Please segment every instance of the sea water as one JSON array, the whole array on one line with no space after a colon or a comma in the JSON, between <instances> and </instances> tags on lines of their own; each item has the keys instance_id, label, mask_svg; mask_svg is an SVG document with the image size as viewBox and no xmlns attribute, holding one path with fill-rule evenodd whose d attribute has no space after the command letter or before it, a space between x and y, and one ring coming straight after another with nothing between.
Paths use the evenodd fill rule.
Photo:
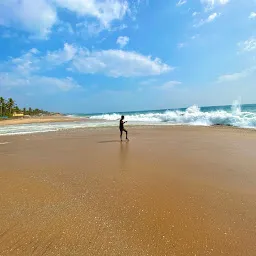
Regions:
<instances>
[{"instance_id":1,"label":"sea water","mask_svg":"<svg viewBox=\"0 0 256 256\"><path fill-rule=\"evenodd\" d=\"M84 128L95 128L113 126L118 126L119 124L120 115L125 115L125 120L132 125L183 125L204 126L223 125L244 128L256 129L256 104L246 105L240 105L238 101L234 101L233 105L223 106L199 107L195 105L187 108L179 109L169 109L144 111L122 112L109 113L89 114L85 113L79 114L69 114L66 116L77 117L81 117L81 121L76 122L52 123L29 124L17 125L0 126L0 135L8 135L23 134L54 131L67 129ZM89 121L84 121L82 120L85 116L89 118Z\"/></svg>"},{"instance_id":2,"label":"sea water","mask_svg":"<svg viewBox=\"0 0 256 256\"><path fill-rule=\"evenodd\" d=\"M183 125L196 125L205 126L222 125L238 127L243 128L256 128L256 104L246 105L240 105L238 101L234 101L233 105L225 106L199 107L195 105L187 108L181 109L173 109L142 111L137 112L115 113L100 114L94 115L90 115L89 118L93 120L93 119L114 121L120 119L120 115L125 115L125 120L133 123L134 124L138 123L148 125L148 124Z\"/></svg>"}]
</instances>

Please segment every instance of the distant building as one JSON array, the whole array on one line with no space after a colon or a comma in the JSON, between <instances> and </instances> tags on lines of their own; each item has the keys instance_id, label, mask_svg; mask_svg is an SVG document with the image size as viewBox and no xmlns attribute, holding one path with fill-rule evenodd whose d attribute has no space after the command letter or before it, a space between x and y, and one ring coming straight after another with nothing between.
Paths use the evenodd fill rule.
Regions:
<instances>
[{"instance_id":1,"label":"distant building","mask_svg":"<svg viewBox=\"0 0 256 256\"><path fill-rule=\"evenodd\" d=\"M13 115L13 117L24 117L24 115L21 111L21 113L18 113L14 112Z\"/></svg>"}]
</instances>

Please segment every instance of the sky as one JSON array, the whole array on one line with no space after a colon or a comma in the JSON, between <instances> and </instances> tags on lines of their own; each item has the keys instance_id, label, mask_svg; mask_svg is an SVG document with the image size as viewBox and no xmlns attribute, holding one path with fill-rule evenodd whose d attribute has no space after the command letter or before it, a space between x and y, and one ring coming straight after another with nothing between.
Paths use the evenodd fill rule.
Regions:
<instances>
[{"instance_id":1,"label":"sky","mask_svg":"<svg viewBox=\"0 0 256 256\"><path fill-rule=\"evenodd\" d=\"M178 108L194 105L202 106L227 105L240 98L244 104L256 102L256 0L36 0L0 0L0 96L13 98L19 106L38 108L65 113L99 113L106 112Z\"/></svg>"}]
</instances>

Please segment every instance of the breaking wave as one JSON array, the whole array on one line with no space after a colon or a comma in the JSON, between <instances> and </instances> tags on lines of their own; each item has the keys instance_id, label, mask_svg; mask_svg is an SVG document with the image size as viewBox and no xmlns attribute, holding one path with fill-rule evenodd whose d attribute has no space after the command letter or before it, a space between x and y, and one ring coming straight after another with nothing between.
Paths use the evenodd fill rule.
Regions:
<instances>
[{"instance_id":1,"label":"breaking wave","mask_svg":"<svg viewBox=\"0 0 256 256\"><path fill-rule=\"evenodd\" d=\"M239 103L235 102L230 109L230 111L225 110L203 111L196 105L190 107L183 111L179 110L172 111L168 110L161 112L136 113L130 114L125 114L125 120L130 122L150 124L158 123L162 123L176 125L199 125L203 126L222 125L238 127L245 128L256 128L256 112L248 112L242 111ZM93 116L89 117L92 119L104 120L115 121L120 119L120 114L113 113L115 114L105 114Z\"/></svg>"},{"instance_id":2,"label":"breaking wave","mask_svg":"<svg viewBox=\"0 0 256 256\"><path fill-rule=\"evenodd\" d=\"M129 124L136 125L185 125L206 126L221 125L256 129L256 105L242 105L242 108L238 101L235 101L232 106L218 107L204 107L200 109L198 106L194 105L186 109L174 110L169 110L155 111L124 113L125 119ZM120 113L114 113L110 114L90 115L88 121L88 115L84 114L78 115L70 115L70 117L81 117L81 121L72 122L74 121L59 123L39 123L16 125L12 125L0 126L0 136L6 135L29 134L46 132L72 129L83 128L97 128L114 126L115 128L119 126ZM85 116L87 120L84 120Z\"/></svg>"}]
</instances>

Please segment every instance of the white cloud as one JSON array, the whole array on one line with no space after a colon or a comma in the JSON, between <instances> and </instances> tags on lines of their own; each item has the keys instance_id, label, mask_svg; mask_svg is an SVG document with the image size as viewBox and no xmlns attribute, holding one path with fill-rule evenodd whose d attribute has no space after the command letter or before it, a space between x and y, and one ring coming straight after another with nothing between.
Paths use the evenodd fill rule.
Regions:
<instances>
[{"instance_id":1,"label":"white cloud","mask_svg":"<svg viewBox=\"0 0 256 256\"><path fill-rule=\"evenodd\" d=\"M180 43L177 45L178 49L184 48L186 45L186 43Z\"/></svg>"},{"instance_id":2,"label":"white cloud","mask_svg":"<svg viewBox=\"0 0 256 256\"><path fill-rule=\"evenodd\" d=\"M251 12L249 18L252 19L256 18L256 12Z\"/></svg>"},{"instance_id":3,"label":"white cloud","mask_svg":"<svg viewBox=\"0 0 256 256\"><path fill-rule=\"evenodd\" d=\"M45 55L40 53L37 49L34 48L17 58L12 58L4 63L0 63L0 72L11 73L20 78L34 77L42 74L46 71L58 66L65 68L70 71L88 74L102 74L113 77L133 77L159 75L170 71L174 69L157 58L153 60L151 56L145 56L138 53L120 50L110 50L90 51L85 48L79 48L73 45L65 44L63 48L55 51L49 52Z\"/></svg>"},{"instance_id":4,"label":"white cloud","mask_svg":"<svg viewBox=\"0 0 256 256\"><path fill-rule=\"evenodd\" d=\"M127 1L113 0L102 0L104 1L88 0L53 0L59 7L64 8L76 13L80 16L88 16L93 17L99 20L105 27L109 27L110 23L115 20L122 20L124 16L125 16L129 9L128 3Z\"/></svg>"},{"instance_id":5,"label":"white cloud","mask_svg":"<svg viewBox=\"0 0 256 256\"><path fill-rule=\"evenodd\" d=\"M26 79L25 78L13 73L1 72L0 73L0 86L3 90L3 88L7 88L9 89L15 87L22 87L28 85L28 80Z\"/></svg>"},{"instance_id":6,"label":"white cloud","mask_svg":"<svg viewBox=\"0 0 256 256\"><path fill-rule=\"evenodd\" d=\"M37 49L33 48L27 52L16 58L12 58L10 59L6 62L0 64L0 69L7 71L11 71L20 74L18 75L26 76L39 70L39 60L37 56L36 56L39 52Z\"/></svg>"},{"instance_id":7,"label":"white cloud","mask_svg":"<svg viewBox=\"0 0 256 256\"><path fill-rule=\"evenodd\" d=\"M217 12L213 13L206 18L208 19L203 19L198 23L193 26L195 27L199 27L207 23L213 22L213 21L221 15L221 13L215 13Z\"/></svg>"},{"instance_id":8,"label":"white cloud","mask_svg":"<svg viewBox=\"0 0 256 256\"><path fill-rule=\"evenodd\" d=\"M74 34L74 32L73 28L70 23L66 22L60 22L60 26L58 27L57 32L62 33L62 32L64 33L68 33L72 35Z\"/></svg>"},{"instance_id":9,"label":"white cloud","mask_svg":"<svg viewBox=\"0 0 256 256\"><path fill-rule=\"evenodd\" d=\"M56 66L62 65L71 61L77 53L78 49L75 45L65 43L63 48L55 51L49 51L43 56L37 49L33 48L27 52L18 57L10 59L2 64L0 62L0 69L9 72L10 70L21 75L25 76L37 73L51 69Z\"/></svg>"},{"instance_id":10,"label":"white cloud","mask_svg":"<svg viewBox=\"0 0 256 256\"><path fill-rule=\"evenodd\" d=\"M206 22L211 22L215 20L220 14L216 13L211 14L207 19Z\"/></svg>"},{"instance_id":11,"label":"white cloud","mask_svg":"<svg viewBox=\"0 0 256 256\"><path fill-rule=\"evenodd\" d=\"M206 11L213 9L216 5L224 5L230 2L230 0L201 0L201 3L205 5L206 5Z\"/></svg>"},{"instance_id":12,"label":"white cloud","mask_svg":"<svg viewBox=\"0 0 256 256\"><path fill-rule=\"evenodd\" d=\"M199 12L193 12L192 16L194 17L200 14Z\"/></svg>"},{"instance_id":13,"label":"white cloud","mask_svg":"<svg viewBox=\"0 0 256 256\"><path fill-rule=\"evenodd\" d=\"M65 44L63 49L54 52L50 52L46 55L42 55L36 48L33 48L27 52L18 57L9 59L9 60L0 64L0 87L2 88L27 87L42 88L42 92L45 87L45 91L50 91L57 90L66 91L80 87L80 85L70 77L63 78L51 77L40 74L48 69L53 67L55 65L59 65L71 61L76 53L76 48L71 45Z\"/></svg>"},{"instance_id":14,"label":"white cloud","mask_svg":"<svg viewBox=\"0 0 256 256\"><path fill-rule=\"evenodd\" d=\"M27 76L47 70L51 69L54 65L58 65L62 64L71 60L75 53L76 49L71 45L65 44L63 49L56 51L52 52L48 52L46 55L42 55L36 48L33 48L19 56L20 57L11 58L7 61L0 63L0 70L7 72L12 72L21 76Z\"/></svg>"},{"instance_id":15,"label":"white cloud","mask_svg":"<svg viewBox=\"0 0 256 256\"><path fill-rule=\"evenodd\" d=\"M71 78L70 77L62 78L43 76L34 75L25 77L20 75L16 73L8 73L0 72L0 86L3 88L11 89L18 88L31 88L40 89L45 92L57 90L64 91L69 91L76 88L80 88L81 86L75 81Z\"/></svg>"},{"instance_id":16,"label":"white cloud","mask_svg":"<svg viewBox=\"0 0 256 256\"><path fill-rule=\"evenodd\" d=\"M97 36L99 34L103 31L106 30L110 32L119 31L123 30L123 29L127 28L127 25L123 24L116 26L106 27L102 24L98 22L92 22L84 21L76 24L76 28L75 31L77 35L85 39L86 39L89 37Z\"/></svg>"},{"instance_id":17,"label":"white cloud","mask_svg":"<svg viewBox=\"0 0 256 256\"><path fill-rule=\"evenodd\" d=\"M193 36L192 35L191 39L194 40L199 37L199 34L197 34Z\"/></svg>"},{"instance_id":18,"label":"white cloud","mask_svg":"<svg viewBox=\"0 0 256 256\"><path fill-rule=\"evenodd\" d=\"M40 64L40 60L38 56L37 56L40 52L35 48L33 48L18 57L13 57L8 59L8 61L3 61L5 62L0 63L0 72L9 72L18 74L22 76L26 76L38 71L40 68L39 69Z\"/></svg>"},{"instance_id":19,"label":"white cloud","mask_svg":"<svg viewBox=\"0 0 256 256\"><path fill-rule=\"evenodd\" d=\"M146 80L142 81L141 80L140 85L149 85L154 83L157 82L157 79L148 79Z\"/></svg>"},{"instance_id":20,"label":"white cloud","mask_svg":"<svg viewBox=\"0 0 256 256\"><path fill-rule=\"evenodd\" d=\"M120 50L107 50L95 51L91 52L85 49L78 52L80 53L76 55L72 62L72 70L77 71L82 73L93 74L99 73L104 74L108 76L115 77L131 77L144 76L159 75L171 71L173 68L163 63L159 58L153 59L149 56L145 56L138 53Z\"/></svg>"},{"instance_id":21,"label":"white cloud","mask_svg":"<svg viewBox=\"0 0 256 256\"><path fill-rule=\"evenodd\" d=\"M52 77L42 76L36 76L30 78L31 85L35 84L38 86L40 85L46 87L44 86L51 87L55 87L60 90L63 91L69 91L76 88L80 88L81 86L75 81L71 77L61 78Z\"/></svg>"},{"instance_id":22,"label":"white cloud","mask_svg":"<svg viewBox=\"0 0 256 256\"><path fill-rule=\"evenodd\" d=\"M238 43L238 45L240 48L242 52L250 52L256 50L256 38L254 37L253 37L249 38L249 39L242 42Z\"/></svg>"},{"instance_id":23,"label":"white cloud","mask_svg":"<svg viewBox=\"0 0 256 256\"><path fill-rule=\"evenodd\" d=\"M129 42L130 38L129 40L129 37L125 36L119 36L117 39L116 43L121 47L119 48L124 48Z\"/></svg>"},{"instance_id":24,"label":"white cloud","mask_svg":"<svg viewBox=\"0 0 256 256\"><path fill-rule=\"evenodd\" d=\"M219 0L219 3L223 5L227 4L230 0ZM216 2L217 2L217 1L216 0Z\"/></svg>"},{"instance_id":25,"label":"white cloud","mask_svg":"<svg viewBox=\"0 0 256 256\"><path fill-rule=\"evenodd\" d=\"M175 5L180 6L181 6L187 3L187 0L179 0L179 2Z\"/></svg>"},{"instance_id":26,"label":"white cloud","mask_svg":"<svg viewBox=\"0 0 256 256\"><path fill-rule=\"evenodd\" d=\"M218 82L220 83L222 82L235 81L242 78L247 76L248 75L244 72L239 72L241 73L236 73L223 75L218 78Z\"/></svg>"},{"instance_id":27,"label":"white cloud","mask_svg":"<svg viewBox=\"0 0 256 256\"><path fill-rule=\"evenodd\" d=\"M52 28L57 22L62 23L58 20L57 11L61 9L66 9L76 14L80 20L88 18L93 19L92 25L87 23L87 26L90 26L89 30L97 30L110 29L113 21L121 21L127 14L131 14L127 0L0 0L0 26L13 27L30 33L33 37L46 39L52 31ZM57 31L66 29L70 33L72 34L72 27L66 24L63 28L59 28ZM96 29L95 24L97 24Z\"/></svg>"},{"instance_id":28,"label":"white cloud","mask_svg":"<svg viewBox=\"0 0 256 256\"><path fill-rule=\"evenodd\" d=\"M229 82L240 80L240 79L248 77L250 75L256 71L256 66L254 66L250 68L237 73L223 75L218 78L217 81L218 83Z\"/></svg>"},{"instance_id":29,"label":"white cloud","mask_svg":"<svg viewBox=\"0 0 256 256\"><path fill-rule=\"evenodd\" d=\"M64 46L64 48L56 51L50 52L49 51L45 57L45 60L51 64L54 65L60 65L67 62L71 61L75 56L77 52L77 48L74 46L70 44L65 43Z\"/></svg>"},{"instance_id":30,"label":"white cloud","mask_svg":"<svg viewBox=\"0 0 256 256\"><path fill-rule=\"evenodd\" d=\"M92 22L88 23L87 21L83 22L80 22L76 24L76 34L81 37L85 39L92 36L96 36L104 30L106 29L101 23L96 22ZM109 31L110 29L110 28L108 29Z\"/></svg>"},{"instance_id":31,"label":"white cloud","mask_svg":"<svg viewBox=\"0 0 256 256\"><path fill-rule=\"evenodd\" d=\"M38 49L34 48L32 48L29 52L33 54L39 54L40 52Z\"/></svg>"},{"instance_id":32,"label":"white cloud","mask_svg":"<svg viewBox=\"0 0 256 256\"><path fill-rule=\"evenodd\" d=\"M177 85L183 84L179 81L169 81L160 86L156 87L157 89L164 90L169 90L173 88Z\"/></svg>"},{"instance_id":33,"label":"white cloud","mask_svg":"<svg viewBox=\"0 0 256 256\"><path fill-rule=\"evenodd\" d=\"M57 19L57 15L55 10L53 6L49 4L49 2L45 0L38 0L34 1L28 0L2 0L0 3L0 25L8 27L12 27L19 28L32 34L36 37L41 38L46 38L50 34L52 26L56 23Z\"/></svg>"}]
</instances>

